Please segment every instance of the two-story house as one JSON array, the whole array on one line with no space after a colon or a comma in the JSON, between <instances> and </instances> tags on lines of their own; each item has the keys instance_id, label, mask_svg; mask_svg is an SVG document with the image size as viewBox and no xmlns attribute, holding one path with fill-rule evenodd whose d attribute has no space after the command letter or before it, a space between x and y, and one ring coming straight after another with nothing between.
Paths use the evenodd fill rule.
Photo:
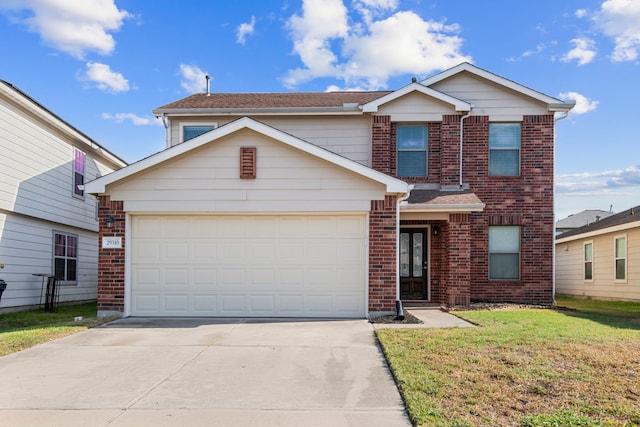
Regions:
<instances>
[{"instance_id":1,"label":"two-story house","mask_svg":"<svg viewBox=\"0 0 640 427\"><path fill-rule=\"evenodd\" d=\"M125 162L11 84L0 79L0 277L7 285L0 300L0 312L32 308L45 302L47 276L56 276L58 286L55 291L56 303L96 300L97 295L98 251L98 215L97 202L94 196L85 194L82 188L85 182L126 166Z\"/></svg>"},{"instance_id":2,"label":"two-story house","mask_svg":"<svg viewBox=\"0 0 640 427\"><path fill-rule=\"evenodd\" d=\"M553 210L554 114L568 112L574 105L543 94L465 62L418 83L417 79L395 91L304 93L199 93L158 108L153 113L164 121L167 132L166 150L88 184L87 191L100 196L101 235L106 243L100 251L99 313L144 316L261 316L362 317L394 312L396 300L466 306L473 301L507 301L550 304L553 300L553 270L554 219Z\"/></svg>"}]
</instances>

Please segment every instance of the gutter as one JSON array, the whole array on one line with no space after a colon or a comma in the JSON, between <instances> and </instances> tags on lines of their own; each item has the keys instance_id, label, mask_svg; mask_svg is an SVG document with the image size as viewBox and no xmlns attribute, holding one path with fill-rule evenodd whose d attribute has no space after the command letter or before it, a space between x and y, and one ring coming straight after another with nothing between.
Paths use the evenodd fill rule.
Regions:
<instances>
[{"instance_id":1,"label":"gutter","mask_svg":"<svg viewBox=\"0 0 640 427\"><path fill-rule=\"evenodd\" d=\"M566 119L569 114L569 110L575 106L575 100L573 103L551 104L547 107L550 112L561 112L564 114L558 117L554 117L553 142L553 166L555 171L556 142L555 141L556 135L555 126L557 122ZM552 189L553 213L553 221L554 229L552 247L552 303L555 304L556 300L555 298L556 294L556 246L557 242L555 236L556 215L555 210L555 174L554 176L554 181Z\"/></svg>"},{"instance_id":2,"label":"gutter","mask_svg":"<svg viewBox=\"0 0 640 427\"><path fill-rule=\"evenodd\" d=\"M459 165L459 185L461 189L463 186L463 150L464 120L470 116L474 105L471 105L468 113L460 118L460 142Z\"/></svg>"}]
</instances>

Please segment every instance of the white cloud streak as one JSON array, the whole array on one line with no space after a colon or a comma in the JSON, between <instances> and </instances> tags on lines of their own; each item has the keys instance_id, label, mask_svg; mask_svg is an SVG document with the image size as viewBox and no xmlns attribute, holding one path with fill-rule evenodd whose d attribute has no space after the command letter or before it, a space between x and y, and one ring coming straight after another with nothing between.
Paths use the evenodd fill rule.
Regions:
<instances>
[{"instance_id":1,"label":"white cloud streak","mask_svg":"<svg viewBox=\"0 0 640 427\"><path fill-rule=\"evenodd\" d=\"M80 78L81 80L88 81L96 85L100 90L113 93L126 92L130 89L128 81L122 74L112 71L108 65L95 62L88 62L86 65L86 71Z\"/></svg>"},{"instance_id":2,"label":"white cloud streak","mask_svg":"<svg viewBox=\"0 0 640 427\"><path fill-rule=\"evenodd\" d=\"M289 89L315 78L327 77L342 80L347 87L360 87L372 90L385 88L389 77L409 73L425 76L429 73L456 65L464 61L471 62L471 58L461 53L462 39L456 35L461 31L458 25L424 19L412 11L399 11L384 17L397 8L397 0L357 0L355 9L362 19L358 21L350 15L342 0L304 0L302 14L290 16L288 26L294 45L293 50L301 59L303 66L289 71L283 80Z\"/></svg>"},{"instance_id":3,"label":"white cloud streak","mask_svg":"<svg viewBox=\"0 0 640 427\"><path fill-rule=\"evenodd\" d=\"M29 31L39 34L44 43L79 59L83 59L88 52L95 52L101 55L108 55L112 53L115 47L115 41L111 33L119 30L123 24L124 20L132 16L126 11L118 9L113 0L90 0L74 1L52 0L1 0L0 5L0 11L7 15L11 22L25 25Z\"/></svg>"},{"instance_id":4,"label":"white cloud streak","mask_svg":"<svg viewBox=\"0 0 640 427\"><path fill-rule=\"evenodd\" d=\"M237 27L236 40L238 43L244 45L246 41L247 36L254 34L256 20L255 16L252 16L250 22L241 24Z\"/></svg>"},{"instance_id":5,"label":"white cloud streak","mask_svg":"<svg viewBox=\"0 0 640 427\"><path fill-rule=\"evenodd\" d=\"M206 88L206 81L205 77L208 73L202 70L198 67L194 65L180 64L181 86L184 90L191 94L204 92Z\"/></svg>"},{"instance_id":6,"label":"white cloud streak","mask_svg":"<svg viewBox=\"0 0 640 427\"><path fill-rule=\"evenodd\" d=\"M585 37L571 39L571 43L574 44L574 48L565 54L560 60L564 62L569 62L573 60L578 60L578 66L585 65L593 61L596 55L595 44L594 40Z\"/></svg>"},{"instance_id":7,"label":"white cloud streak","mask_svg":"<svg viewBox=\"0 0 640 427\"><path fill-rule=\"evenodd\" d=\"M611 57L614 62L632 61L637 59L640 48L640 2L636 0L606 0L601 5L600 10L596 12L594 19L599 30L607 36L612 38L615 44Z\"/></svg>"},{"instance_id":8,"label":"white cloud streak","mask_svg":"<svg viewBox=\"0 0 640 427\"><path fill-rule=\"evenodd\" d=\"M575 107L571 111L572 114L576 114L578 115L587 113L596 109L600 101L594 101L577 92L566 92L559 94L559 98L565 100L572 100L576 102Z\"/></svg>"},{"instance_id":9,"label":"white cloud streak","mask_svg":"<svg viewBox=\"0 0 640 427\"><path fill-rule=\"evenodd\" d=\"M137 115L133 113L117 113L113 114L109 113L104 113L100 116L104 119L116 123L123 123L128 121L137 126L144 126L155 125L162 126L162 123L158 120L152 117L142 117Z\"/></svg>"},{"instance_id":10,"label":"white cloud streak","mask_svg":"<svg viewBox=\"0 0 640 427\"><path fill-rule=\"evenodd\" d=\"M640 166L636 165L624 169L607 171L593 172L586 172L575 174L560 174L556 175L556 189L558 193L590 193L618 191L628 188L637 188L640 184Z\"/></svg>"}]
</instances>

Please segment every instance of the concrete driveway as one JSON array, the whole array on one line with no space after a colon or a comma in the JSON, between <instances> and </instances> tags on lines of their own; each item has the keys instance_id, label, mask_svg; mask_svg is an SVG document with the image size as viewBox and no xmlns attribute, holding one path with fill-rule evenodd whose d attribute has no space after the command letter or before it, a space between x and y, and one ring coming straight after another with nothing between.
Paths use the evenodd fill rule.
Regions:
<instances>
[{"instance_id":1,"label":"concrete driveway","mask_svg":"<svg viewBox=\"0 0 640 427\"><path fill-rule=\"evenodd\" d=\"M410 426L401 399L382 355L375 342L372 325L363 320L322 320L180 319L141 319L129 318L0 358L0 425L5 426L166 426L170 425L193 426Z\"/></svg>"}]
</instances>

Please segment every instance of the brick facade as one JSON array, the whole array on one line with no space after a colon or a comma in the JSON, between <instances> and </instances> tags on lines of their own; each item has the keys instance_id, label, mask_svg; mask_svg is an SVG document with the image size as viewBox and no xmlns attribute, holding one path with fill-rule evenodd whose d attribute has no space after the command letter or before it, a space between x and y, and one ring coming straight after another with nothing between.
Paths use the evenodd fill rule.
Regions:
<instances>
[{"instance_id":1,"label":"brick facade","mask_svg":"<svg viewBox=\"0 0 640 427\"><path fill-rule=\"evenodd\" d=\"M122 201L111 201L109 196L99 196L99 256L97 309L99 316L106 316L116 314L120 315L124 312L125 284L125 215ZM103 249L101 243L105 236L119 236L122 240L122 248L116 249ZM112 227L108 229L107 220L113 218Z\"/></svg>"},{"instance_id":2,"label":"brick facade","mask_svg":"<svg viewBox=\"0 0 640 427\"><path fill-rule=\"evenodd\" d=\"M371 202L371 207L369 223L369 287L368 291L369 311L374 315L395 312L396 290L396 255L397 206L395 197L389 195L383 200L375 200Z\"/></svg>"}]
</instances>

